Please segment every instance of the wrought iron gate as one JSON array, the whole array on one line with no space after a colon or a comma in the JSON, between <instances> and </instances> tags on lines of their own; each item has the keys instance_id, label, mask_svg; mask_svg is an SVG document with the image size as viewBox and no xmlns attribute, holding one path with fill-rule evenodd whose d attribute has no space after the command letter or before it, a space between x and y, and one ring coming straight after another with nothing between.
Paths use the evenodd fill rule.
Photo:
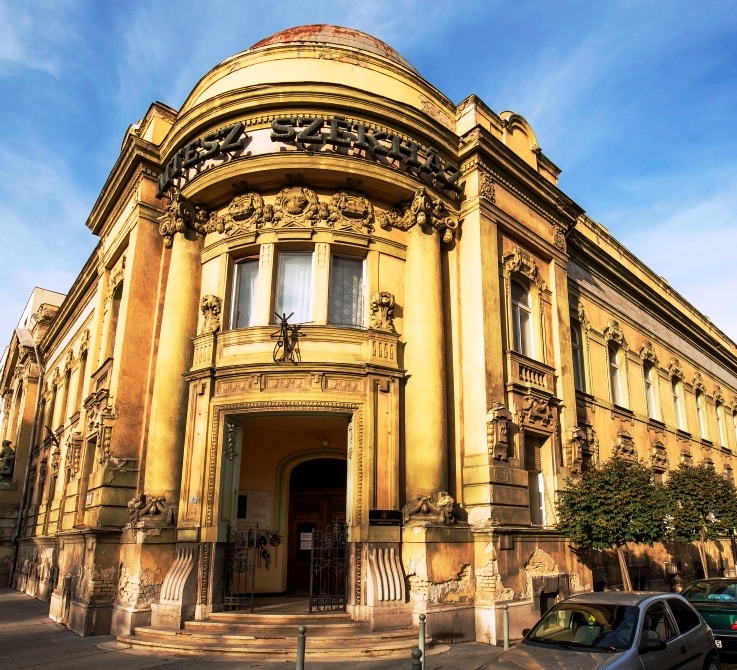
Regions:
<instances>
[{"instance_id":1,"label":"wrought iron gate","mask_svg":"<svg viewBox=\"0 0 737 670\"><path fill-rule=\"evenodd\" d=\"M346 524L335 522L324 531L312 530L309 612L333 610L345 610L347 601L347 560L348 556Z\"/></svg>"},{"instance_id":2,"label":"wrought iron gate","mask_svg":"<svg viewBox=\"0 0 737 670\"><path fill-rule=\"evenodd\" d=\"M233 529L228 524L225 558L225 571L223 609L226 611L245 610L254 611L255 571L256 566L258 526Z\"/></svg>"}]
</instances>

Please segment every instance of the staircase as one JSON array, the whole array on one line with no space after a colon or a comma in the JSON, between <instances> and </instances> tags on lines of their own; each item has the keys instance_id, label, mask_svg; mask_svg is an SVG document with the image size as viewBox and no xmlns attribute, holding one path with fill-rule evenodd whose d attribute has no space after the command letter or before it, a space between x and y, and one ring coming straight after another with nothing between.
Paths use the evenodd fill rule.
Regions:
<instances>
[{"instance_id":1,"label":"staircase","mask_svg":"<svg viewBox=\"0 0 737 670\"><path fill-rule=\"evenodd\" d=\"M134 633L118 637L118 644L131 648L181 654L210 654L225 655L232 654L255 659L277 659L290 660L296 657L298 628L302 625L307 627L306 656L314 658L337 656L352 660L379 657L409 657L411 650L418 645L417 629L371 632L367 623L352 621L347 613L339 612L314 614L298 613L258 613L220 612L211 614L209 619L204 621L187 621L183 630L165 629L148 626L135 628ZM432 654L429 637L426 641L428 655Z\"/></svg>"}]
</instances>

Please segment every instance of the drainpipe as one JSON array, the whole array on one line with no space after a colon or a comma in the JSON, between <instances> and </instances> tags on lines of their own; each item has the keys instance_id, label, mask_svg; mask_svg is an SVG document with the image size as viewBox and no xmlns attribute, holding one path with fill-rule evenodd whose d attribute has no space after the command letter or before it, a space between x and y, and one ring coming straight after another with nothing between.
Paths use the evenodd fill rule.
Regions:
<instances>
[{"instance_id":1,"label":"drainpipe","mask_svg":"<svg viewBox=\"0 0 737 670\"><path fill-rule=\"evenodd\" d=\"M8 585L12 587L13 579L16 573L16 566L23 515L25 510L29 483L30 468L34 444L35 444L41 395L41 390L43 382L44 369L38 346L34 341L33 346L39 371L34 419L31 430L30 442L29 446L20 506L13 543L13 551L11 565L11 571ZM30 337L30 333L24 329L16 329L20 342L26 337ZM18 331L24 330L23 337Z\"/></svg>"}]
</instances>

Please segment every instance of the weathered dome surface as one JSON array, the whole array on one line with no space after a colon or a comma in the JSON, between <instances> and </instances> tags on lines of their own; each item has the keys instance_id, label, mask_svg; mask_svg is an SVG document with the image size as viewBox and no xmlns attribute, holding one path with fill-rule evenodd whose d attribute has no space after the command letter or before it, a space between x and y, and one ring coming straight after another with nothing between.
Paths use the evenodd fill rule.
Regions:
<instances>
[{"instance_id":1,"label":"weathered dome surface","mask_svg":"<svg viewBox=\"0 0 737 670\"><path fill-rule=\"evenodd\" d=\"M382 56L416 73L418 72L405 58L394 49L382 41L366 33L354 29L328 24L313 24L286 29L259 41L251 46L249 50L272 45L299 42L327 44L332 44L351 47Z\"/></svg>"}]
</instances>

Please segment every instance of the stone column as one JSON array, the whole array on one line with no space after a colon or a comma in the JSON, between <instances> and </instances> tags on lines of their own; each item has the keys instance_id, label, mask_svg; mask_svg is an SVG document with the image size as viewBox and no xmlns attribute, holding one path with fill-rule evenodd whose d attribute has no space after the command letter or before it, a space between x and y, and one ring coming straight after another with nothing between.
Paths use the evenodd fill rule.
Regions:
<instances>
[{"instance_id":1,"label":"stone column","mask_svg":"<svg viewBox=\"0 0 737 670\"><path fill-rule=\"evenodd\" d=\"M408 231L405 274L404 336L405 342L405 366L409 375L405 392L405 417L406 493L408 502L446 490L448 481L444 341L442 310L442 293L440 259L440 240L435 230L428 226L415 225Z\"/></svg>"},{"instance_id":2,"label":"stone column","mask_svg":"<svg viewBox=\"0 0 737 670\"><path fill-rule=\"evenodd\" d=\"M405 367L409 376L405 390L405 477L408 514L414 513L418 498L432 498L437 506L439 491L446 491L448 482L447 441L447 410L446 403L441 260L440 243L451 241L458 222L449 215L442 202L432 200L421 187L411 201L389 215L391 225L407 230L407 252L405 268L404 315Z\"/></svg>"},{"instance_id":3,"label":"stone column","mask_svg":"<svg viewBox=\"0 0 737 670\"><path fill-rule=\"evenodd\" d=\"M196 231L189 225L176 225L189 222L188 211L193 207L184 200L174 200L168 211L169 219L163 218L161 228L167 244L172 249L159 336L147 446L143 492L155 498L164 497L167 507L177 504L179 495L187 405L187 386L182 375L190 369L193 348L192 339L196 334L198 316L201 263L201 241ZM168 225L173 218L173 225Z\"/></svg>"}]
</instances>

